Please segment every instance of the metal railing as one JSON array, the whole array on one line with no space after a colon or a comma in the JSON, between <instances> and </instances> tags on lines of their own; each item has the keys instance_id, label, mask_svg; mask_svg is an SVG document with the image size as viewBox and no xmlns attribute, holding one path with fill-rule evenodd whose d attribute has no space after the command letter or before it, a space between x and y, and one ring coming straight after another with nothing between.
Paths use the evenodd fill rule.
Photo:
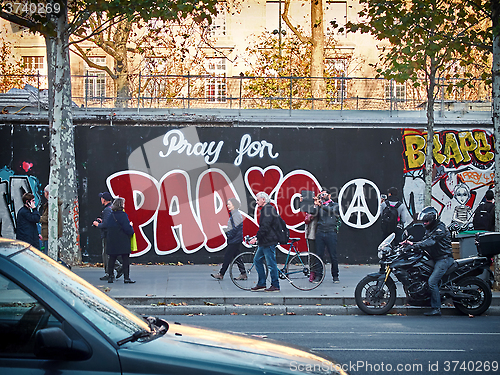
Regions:
<instances>
[{"instance_id":1,"label":"metal railing","mask_svg":"<svg viewBox=\"0 0 500 375\"><path fill-rule=\"evenodd\" d=\"M300 77L256 77L238 76L232 77L204 75L149 75L137 74L129 75L129 94L121 97L117 97L113 81L107 75L72 75L72 99L79 107L87 109L100 108L117 108L121 107L136 108L138 113L143 109L162 108L180 108L184 109L211 108L245 109L330 110L383 110L388 111L425 109L426 105L425 85L415 88L411 82L400 84L393 81L377 78L349 77L326 77L322 78ZM473 111L491 111L491 89L479 79L474 79L465 87L460 87L450 80L441 80L437 83L441 88L436 103L437 110L443 112L448 110ZM46 89L47 77L39 75L25 75L24 78L40 90ZM324 97L311 97L311 87L314 81L322 82ZM452 87L450 92L444 89Z\"/></svg>"}]
</instances>

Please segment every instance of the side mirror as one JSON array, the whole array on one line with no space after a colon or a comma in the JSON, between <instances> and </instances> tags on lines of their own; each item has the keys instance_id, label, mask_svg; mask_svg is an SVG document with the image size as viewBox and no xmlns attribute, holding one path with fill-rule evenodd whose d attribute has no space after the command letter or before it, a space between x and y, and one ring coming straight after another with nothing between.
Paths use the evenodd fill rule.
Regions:
<instances>
[{"instance_id":1,"label":"side mirror","mask_svg":"<svg viewBox=\"0 0 500 375\"><path fill-rule=\"evenodd\" d=\"M71 360L75 361L86 360L90 358L92 354L92 352L88 345L82 340L72 340L61 328L55 327L40 330L36 333L35 340L35 354L38 358L58 360Z\"/></svg>"}]
</instances>

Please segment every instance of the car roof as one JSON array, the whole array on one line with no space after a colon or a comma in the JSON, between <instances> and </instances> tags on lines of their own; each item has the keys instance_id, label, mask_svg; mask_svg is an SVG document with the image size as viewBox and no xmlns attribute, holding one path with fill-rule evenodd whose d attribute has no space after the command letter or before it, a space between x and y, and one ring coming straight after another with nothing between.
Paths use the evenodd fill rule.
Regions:
<instances>
[{"instance_id":1,"label":"car roof","mask_svg":"<svg viewBox=\"0 0 500 375\"><path fill-rule=\"evenodd\" d=\"M0 237L0 256L8 257L20 251L22 251L29 248L30 246L28 243L21 241L11 239L3 238Z\"/></svg>"}]
</instances>

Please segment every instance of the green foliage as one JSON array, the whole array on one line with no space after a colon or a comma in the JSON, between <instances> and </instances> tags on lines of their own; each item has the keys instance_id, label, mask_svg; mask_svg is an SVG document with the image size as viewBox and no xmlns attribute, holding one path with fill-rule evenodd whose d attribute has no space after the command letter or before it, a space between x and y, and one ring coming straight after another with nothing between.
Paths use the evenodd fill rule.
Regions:
<instances>
[{"instance_id":1,"label":"green foliage","mask_svg":"<svg viewBox=\"0 0 500 375\"><path fill-rule=\"evenodd\" d=\"M311 107L311 79L310 81L311 48L305 48L295 35L288 36L282 40L280 49L278 36L265 32L255 38L254 43L246 49L252 62L249 70L245 72L245 76L257 78L245 82L245 98L254 98L254 105L269 108L290 108L290 94L296 100L292 100L292 109L302 109ZM327 80L326 97L331 100L338 94L337 81L329 78L341 76L342 72L338 71L331 65L326 65L324 76ZM261 98L268 98L267 102Z\"/></svg>"},{"instance_id":2,"label":"green foliage","mask_svg":"<svg viewBox=\"0 0 500 375\"><path fill-rule=\"evenodd\" d=\"M401 82L410 80L416 83L421 79L455 79L463 86L469 78L487 76L490 63L489 55L491 44L491 22L487 12L480 12L479 9L487 8L489 3L482 0L471 0L465 2L461 0L394 0L381 2L377 0L360 0L364 8L358 15L367 21L356 23L348 22L347 27L350 32L372 33L378 40L387 41L391 44L385 48L382 54L381 65L376 67L379 76Z\"/></svg>"},{"instance_id":3,"label":"green foliage","mask_svg":"<svg viewBox=\"0 0 500 375\"><path fill-rule=\"evenodd\" d=\"M33 31L37 31L45 35L50 34L52 28L50 20L58 16L67 9L68 13L72 15L72 26L78 27L93 14L106 14L108 18L119 17L125 17L129 19L140 19L147 21L152 19L171 20L183 19L189 16L193 17L199 22L206 21L210 24L212 15L216 14L216 8L217 0L144 0L140 1L132 0L31 0L27 2L0 2L0 11L7 12L1 17L26 27ZM13 5L11 4L21 4L21 6Z\"/></svg>"}]
</instances>

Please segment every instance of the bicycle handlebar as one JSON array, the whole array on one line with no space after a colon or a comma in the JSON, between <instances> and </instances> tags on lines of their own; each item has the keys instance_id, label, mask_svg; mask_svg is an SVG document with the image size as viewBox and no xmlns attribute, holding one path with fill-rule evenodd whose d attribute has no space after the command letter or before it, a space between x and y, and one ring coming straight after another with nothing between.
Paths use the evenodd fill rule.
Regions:
<instances>
[{"instance_id":1,"label":"bicycle handlebar","mask_svg":"<svg viewBox=\"0 0 500 375\"><path fill-rule=\"evenodd\" d=\"M287 244L285 245L292 245L297 242L301 240L300 238L289 238L289 240ZM249 241L256 237L257 236L252 236L246 235L244 238L244 242L249 243ZM257 245L257 242L256 244L253 245Z\"/></svg>"}]
</instances>

